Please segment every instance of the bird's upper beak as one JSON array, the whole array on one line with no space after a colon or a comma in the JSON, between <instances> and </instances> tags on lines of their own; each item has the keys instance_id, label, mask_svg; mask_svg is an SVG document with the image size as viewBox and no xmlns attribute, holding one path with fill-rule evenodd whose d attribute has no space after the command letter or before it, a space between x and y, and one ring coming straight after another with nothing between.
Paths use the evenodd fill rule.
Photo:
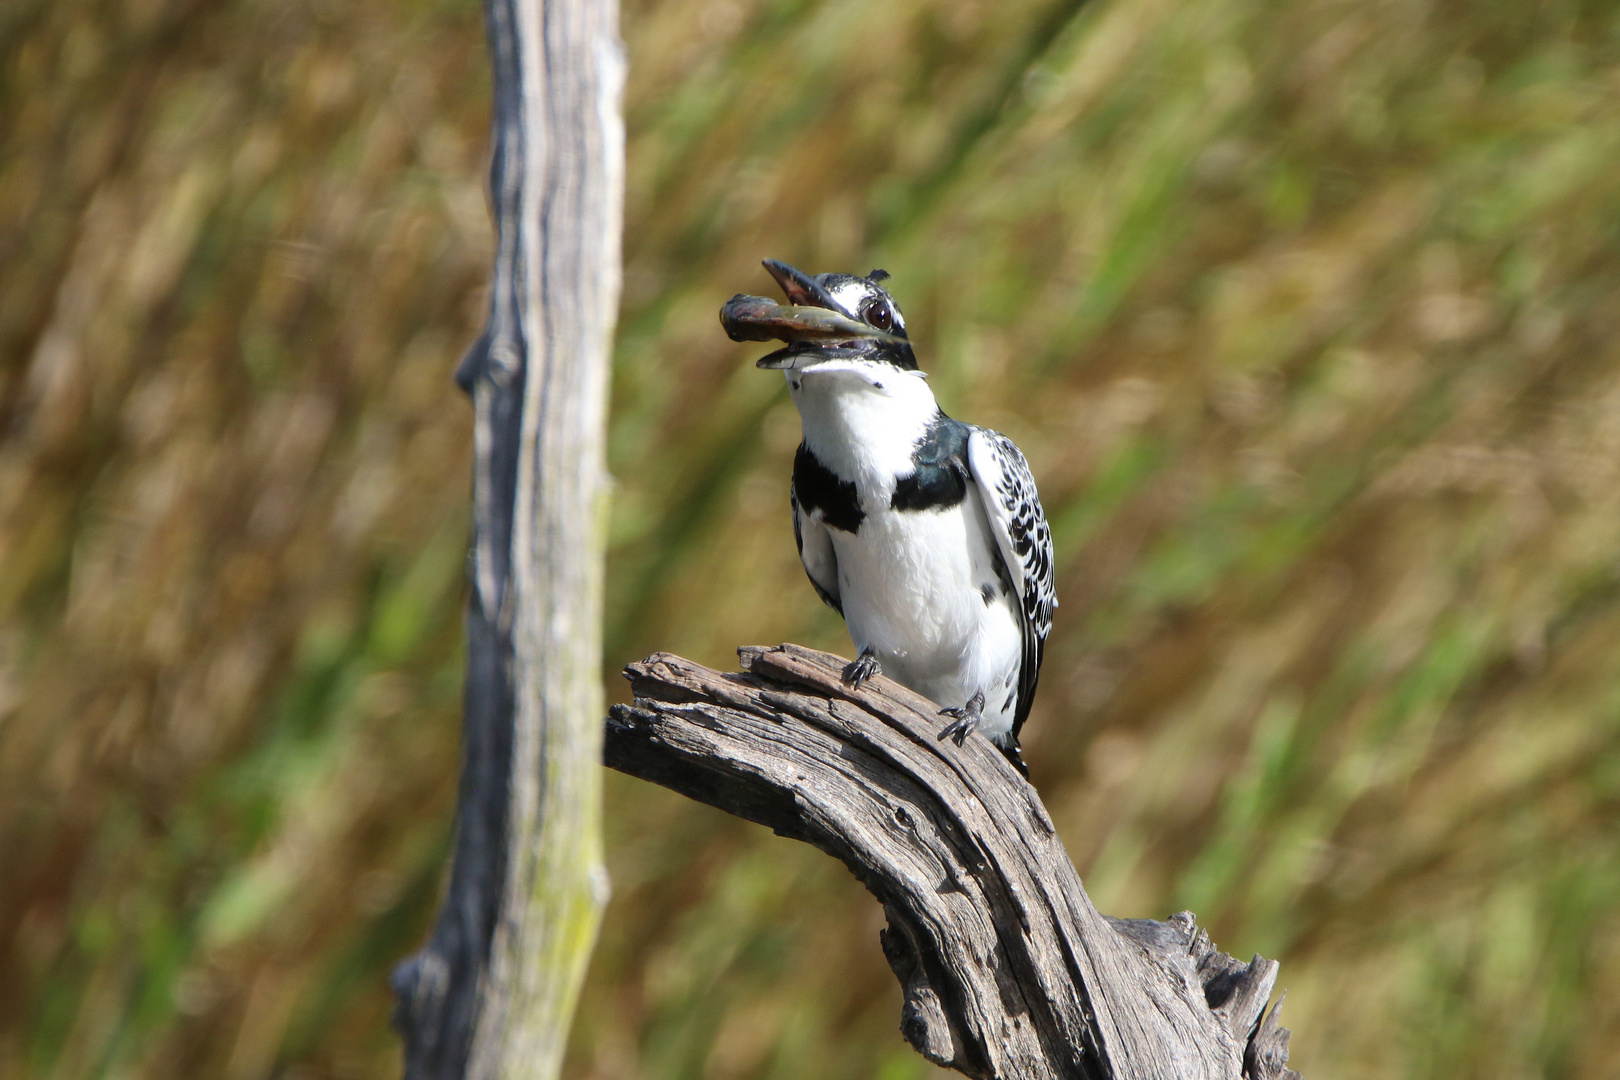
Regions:
<instances>
[{"instance_id":1,"label":"bird's upper beak","mask_svg":"<svg viewBox=\"0 0 1620 1080\"><path fill-rule=\"evenodd\" d=\"M730 339L737 341L763 341L780 339L790 346L762 358L756 365L763 368L803 367L820 359L854 355L852 350L867 342L905 343L905 339L877 329L853 317L814 279L788 264L775 260L764 260L764 266L781 287L789 303L785 306L765 298L738 294L721 309L720 319Z\"/></svg>"},{"instance_id":2,"label":"bird's upper beak","mask_svg":"<svg viewBox=\"0 0 1620 1080\"><path fill-rule=\"evenodd\" d=\"M828 291L811 277L787 263L772 259L765 259L762 264L782 289L789 303L798 306L825 308L846 315L850 314L841 307Z\"/></svg>"}]
</instances>

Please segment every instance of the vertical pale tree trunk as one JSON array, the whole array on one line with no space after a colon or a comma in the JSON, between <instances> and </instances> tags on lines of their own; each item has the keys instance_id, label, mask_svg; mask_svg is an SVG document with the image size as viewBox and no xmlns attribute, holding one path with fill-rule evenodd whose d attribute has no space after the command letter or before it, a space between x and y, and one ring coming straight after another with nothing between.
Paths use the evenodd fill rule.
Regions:
<instances>
[{"instance_id":1,"label":"vertical pale tree trunk","mask_svg":"<svg viewBox=\"0 0 1620 1080\"><path fill-rule=\"evenodd\" d=\"M474 529L463 767L450 885L428 946L400 965L393 978L409 1078L550 1078L558 1071L575 1000L608 891L600 855L601 605L608 485L603 444L612 331L619 291L623 145L620 99L624 68L614 0L485 0L496 106L491 188L498 235L489 323L457 376L475 407Z\"/></svg>"}]
</instances>

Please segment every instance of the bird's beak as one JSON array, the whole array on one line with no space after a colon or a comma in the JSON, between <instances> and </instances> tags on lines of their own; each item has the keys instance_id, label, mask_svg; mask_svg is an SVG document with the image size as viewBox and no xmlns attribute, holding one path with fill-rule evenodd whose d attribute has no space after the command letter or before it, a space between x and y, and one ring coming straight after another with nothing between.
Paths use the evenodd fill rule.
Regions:
<instances>
[{"instance_id":1,"label":"bird's beak","mask_svg":"<svg viewBox=\"0 0 1620 1080\"><path fill-rule=\"evenodd\" d=\"M816 306L782 305L765 298L738 294L724 305L720 314L721 322L729 337L736 341L764 341L779 339L793 344L810 343L852 342L867 339L898 342L903 339L851 318L838 311Z\"/></svg>"},{"instance_id":2,"label":"bird's beak","mask_svg":"<svg viewBox=\"0 0 1620 1080\"><path fill-rule=\"evenodd\" d=\"M910 351L909 343L903 336L882 331L852 316L814 279L786 263L765 259L763 264L784 291L788 304L781 304L765 298L739 294L723 305L719 318L729 337L736 342L782 340L788 346L757 361L757 367L774 369L803 369L827 361L861 357L874 347L898 347Z\"/></svg>"},{"instance_id":3,"label":"bird's beak","mask_svg":"<svg viewBox=\"0 0 1620 1080\"><path fill-rule=\"evenodd\" d=\"M787 263L771 259L765 259L763 265L783 290L789 304L804 307L820 307L846 315L851 314L842 308L826 289L809 276Z\"/></svg>"},{"instance_id":4,"label":"bird's beak","mask_svg":"<svg viewBox=\"0 0 1620 1080\"><path fill-rule=\"evenodd\" d=\"M843 360L855 360L867 358L867 352L855 347L798 342L771 353L756 361L756 368L771 370L805 370Z\"/></svg>"},{"instance_id":5,"label":"bird's beak","mask_svg":"<svg viewBox=\"0 0 1620 1080\"><path fill-rule=\"evenodd\" d=\"M905 338L877 329L851 316L819 282L786 263L766 259L763 264L782 288L789 303L784 305L765 298L739 294L726 303L719 316L728 335L734 341L766 341L776 339L789 343L789 348L762 360L759 366L780 367L800 366L811 362L811 350L826 350L840 343L883 342L903 345Z\"/></svg>"}]
</instances>

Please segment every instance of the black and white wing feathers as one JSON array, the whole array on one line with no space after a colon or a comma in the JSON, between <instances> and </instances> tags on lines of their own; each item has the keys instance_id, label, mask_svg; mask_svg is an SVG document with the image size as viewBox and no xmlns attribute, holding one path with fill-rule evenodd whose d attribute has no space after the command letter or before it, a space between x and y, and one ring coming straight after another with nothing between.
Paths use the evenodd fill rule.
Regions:
<instances>
[{"instance_id":1,"label":"black and white wing feathers","mask_svg":"<svg viewBox=\"0 0 1620 1080\"><path fill-rule=\"evenodd\" d=\"M789 488L795 539L800 558L811 583L824 603L843 615L838 579L837 559L828 527L819 512L805 513L802 509L795 484Z\"/></svg>"},{"instance_id":2,"label":"black and white wing feathers","mask_svg":"<svg viewBox=\"0 0 1620 1080\"><path fill-rule=\"evenodd\" d=\"M972 427L967 443L968 468L979 488L991 528L1015 593L1021 601L1023 647L1016 708L1012 731L1015 739L1031 708L1056 600L1051 533L1026 460L1013 442L1001 434L985 428Z\"/></svg>"}]
</instances>

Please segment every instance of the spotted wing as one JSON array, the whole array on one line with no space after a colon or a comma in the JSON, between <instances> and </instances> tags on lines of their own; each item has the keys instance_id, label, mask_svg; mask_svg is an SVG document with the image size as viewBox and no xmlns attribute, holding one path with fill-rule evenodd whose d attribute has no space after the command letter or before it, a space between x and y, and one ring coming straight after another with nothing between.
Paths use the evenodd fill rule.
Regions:
<instances>
[{"instance_id":1,"label":"spotted wing","mask_svg":"<svg viewBox=\"0 0 1620 1080\"><path fill-rule=\"evenodd\" d=\"M1022 659L1013 731L1015 737L1028 715L1033 700L1056 600L1051 535L1027 461L1012 441L995 431L974 427L969 435L967 449L968 468L979 487L991 528L1014 589L1022 604Z\"/></svg>"},{"instance_id":2,"label":"spotted wing","mask_svg":"<svg viewBox=\"0 0 1620 1080\"><path fill-rule=\"evenodd\" d=\"M842 616L842 610L838 584L837 561L829 529L818 512L806 514L800 504L795 487L789 487L795 539L801 560L812 585L820 598Z\"/></svg>"}]
</instances>

